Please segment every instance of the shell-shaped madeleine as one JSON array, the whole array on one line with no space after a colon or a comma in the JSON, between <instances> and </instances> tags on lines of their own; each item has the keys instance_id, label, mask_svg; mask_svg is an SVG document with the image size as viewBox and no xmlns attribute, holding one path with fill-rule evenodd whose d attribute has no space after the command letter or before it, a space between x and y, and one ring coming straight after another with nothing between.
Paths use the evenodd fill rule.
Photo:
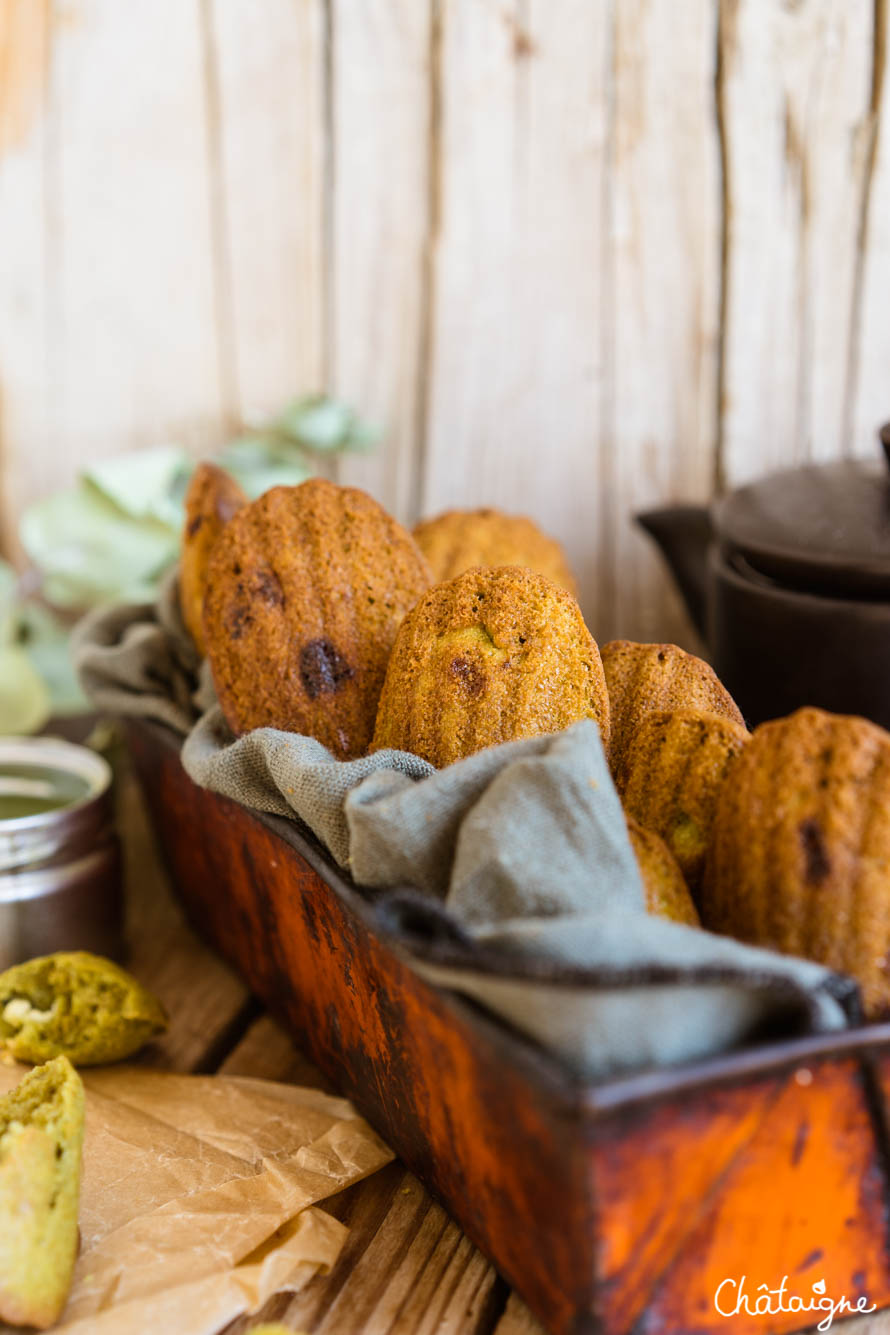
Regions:
<instances>
[{"instance_id":1,"label":"shell-shaped madeleine","mask_svg":"<svg viewBox=\"0 0 890 1335\"><path fill-rule=\"evenodd\" d=\"M436 582L447 581L476 566L522 566L545 576L574 595L576 590L573 576L560 543L546 534L529 517L506 514L491 507L472 510L452 510L418 523L413 530L415 539L429 562Z\"/></svg>"},{"instance_id":2,"label":"shell-shaped madeleine","mask_svg":"<svg viewBox=\"0 0 890 1335\"><path fill-rule=\"evenodd\" d=\"M744 721L737 706L708 663L672 644L644 644L621 640L608 643L602 650L602 659L609 691L612 725L610 760L613 776L621 785L627 750L633 737L648 714L655 711L689 710L725 717L744 727Z\"/></svg>"},{"instance_id":3,"label":"shell-shaped madeleine","mask_svg":"<svg viewBox=\"0 0 890 1335\"><path fill-rule=\"evenodd\" d=\"M200 653L206 653L202 622L205 583L210 551L228 522L247 502L247 498L237 482L221 468L209 462L202 462L194 469L185 497L185 517L179 575L180 603L184 622Z\"/></svg>"},{"instance_id":4,"label":"shell-shaped madeleine","mask_svg":"<svg viewBox=\"0 0 890 1335\"><path fill-rule=\"evenodd\" d=\"M582 718L595 718L607 748L609 731L608 697L598 649L572 596L544 577L519 567L476 568L429 590L407 616L397 636L380 701L373 748L391 747L416 753L440 768L492 744L559 731Z\"/></svg>"},{"instance_id":5,"label":"shell-shaped madeleine","mask_svg":"<svg viewBox=\"0 0 890 1335\"><path fill-rule=\"evenodd\" d=\"M729 718L689 711L655 712L645 716L626 750L624 767L618 784L626 811L647 828L661 836L676 859L687 883L694 889L699 883L710 838L718 795L733 762L750 737L746 729Z\"/></svg>"},{"instance_id":6,"label":"shell-shaped madeleine","mask_svg":"<svg viewBox=\"0 0 890 1335\"><path fill-rule=\"evenodd\" d=\"M691 926L700 926L699 915L679 866L666 844L654 831L645 828L629 814L627 820L628 833L644 886L647 913Z\"/></svg>"},{"instance_id":7,"label":"shell-shaped madeleine","mask_svg":"<svg viewBox=\"0 0 890 1335\"><path fill-rule=\"evenodd\" d=\"M787 953L805 956L858 979L869 1016L890 1013L890 733L865 720L806 707L785 718L760 725L735 762L720 792L701 891L701 917L708 928Z\"/></svg>"},{"instance_id":8,"label":"shell-shaped madeleine","mask_svg":"<svg viewBox=\"0 0 890 1335\"><path fill-rule=\"evenodd\" d=\"M208 572L203 623L208 654L219 703L233 731L238 734L267 725L316 737L341 760L364 754L370 741L388 659L401 620L431 582L428 566L409 533L364 492L314 478L296 487L275 487L237 513L214 545Z\"/></svg>"}]
</instances>

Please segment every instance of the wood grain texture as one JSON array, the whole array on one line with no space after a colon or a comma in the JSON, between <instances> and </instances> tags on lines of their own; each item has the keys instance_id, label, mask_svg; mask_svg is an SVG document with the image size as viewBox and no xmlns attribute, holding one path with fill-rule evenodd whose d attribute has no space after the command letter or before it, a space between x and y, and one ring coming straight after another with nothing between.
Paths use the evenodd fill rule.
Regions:
<instances>
[{"instance_id":1,"label":"wood grain texture","mask_svg":"<svg viewBox=\"0 0 890 1335\"><path fill-rule=\"evenodd\" d=\"M422 509L427 513L452 506L494 503L508 510L528 513L563 541L586 595L584 608L597 635L601 608L598 577L604 503L600 442L604 409L603 278L605 157L609 108L609 6L567 0L555 6L536 0L497 5L460 0L443 8L441 39L441 210L434 271L435 300Z\"/></svg>"},{"instance_id":2,"label":"wood grain texture","mask_svg":"<svg viewBox=\"0 0 890 1335\"><path fill-rule=\"evenodd\" d=\"M40 487L40 473L31 458L45 459L51 450L52 401L45 388L52 369L46 295L54 259L45 245L45 222L48 206L46 162L51 158L52 138L43 112L48 90L52 34L48 4L24 0L2 0L0 7L0 550L16 551L15 525L24 499Z\"/></svg>"},{"instance_id":3,"label":"wood grain texture","mask_svg":"<svg viewBox=\"0 0 890 1335\"><path fill-rule=\"evenodd\" d=\"M132 775L126 774L119 789L117 820L124 833L125 883L127 890L127 967L162 1000L170 1018L169 1031L143 1051L139 1061L156 1068L180 1071L211 1071L236 1040L252 1012L250 998L244 983L186 927L181 908L174 902L155 839L149 827L144 805Z\"/></svg>"},{"instance_id":4,"label":"wood grain texture","mask_svg":"<svg viewBox=\"0 0 890 1335\"><path fill-rule=\"evenodd\" d=\"M431 298L427 254L433 225L432 178L437 169L433 136L430 74L434 40L434 0L368 0L359 6L348 0L332 0L331 126L332 210L329 264L329 380L335 392L360 407L365 416L384 430L383 445L368 455L349 455L338 462L338 481L367 489L403 522L414 518L424 366L424 326Z\"/></svg>"},{"instance_id":5,"label":"wood grain texture","mask_svg":"<svg viewBox=\"0 0 890 1335\"><path fill-rule=\"evenodd\" d=\"M66 482L80 461L174 438L197 446L218 436L221 392L216 346L212 233L199 0L160 0L148 6L122 6L114 0L84 0L73 16L54 6L53 59L45 118L53 146L47 164L45 243L50 260L45 297L51 342L51 438L44 451L23 441L30 460L17 502Z\"/></svg>"},{"instance_id":6,"label":"wood grain texture","mask_svg":"<svg viewBox=\"0 0 890 1335\"><path fill-rule=\"evenodd\" d=\"M615 600L608 635L644 641L666 639L693 649L690 626L652 542L629 522L632 513L673 500L706 501L712 490L717 426L717 384L720 299L720 170L718 138L713 114L717 27L715 6L708 0L677 5L670 0L624 0L615 6L613 123L609 179L613 355L609 429L610 567L614 570Z\"/></svg>"},{"instance_id":7,"label":"wood grain texture","mask_svg":"<svg viewBox=\"0 0 890 1335\"><path fill-rule=\"evenodd\" d=\"M205 452L243 420L270 413L291 393L331 388L385 429L376 454L322 463L322 471L371 490L404 521L454 505L494 504L533 516L567 544L593 634L695 642L655 552L631 526L631 512L672 500L696 499L777 466L847 454L874 457L874 428L889 415L890 153L886 69L888 0L601 0L264 0L162 0L132 7L105 0L0 0L0 543L11 552L20 509L101 455L171 439Z\"/></svg>"},{"instance_id":8,"label":"wood grain texture","mask_svg":"<svg viewBox=\"0 0 890 1335\"><path fill-rule=\"evenodd\" d=\"M860 213L868 168L862 140L870 120L873 22L873 0L809 0L786 6L769 0L721 0L721 73L717 90L723 149L725 227L727 240L723 379L722 470L732 485L772 468L839 455L848 447L846 417Z\"/></svg>"},{"instance_id":9,"label":"wood grain texture","mask_svg":"<svg viewBox=\"0 0 890 1335\"><path fill-rule=\"evenodd\" d=\"M876 456L876 427L890 419L890 386L887 381L890 364L890 303L886 300L890 276L890 80L887 75L889 0L875 0L875 36L873 54L871 110L867 130L857 147L866 161L866 189L864 193L859 253L861 280L858 335L852 363L855 396L849 445L852 454L871 459Z\"/></svg>"},{"instance_id":10,"label":"wood grain texture","mask_svg":"<svg viewBox=\"0 0 890 1335\"><path fill-rule=\"evenodd\" d=\"M216 282L215 326L227 422L269 416L294 394L319 390L325 378L325 277L327 188L325 0L265 0L260 10L252 0L201 0L205 58L203 85L207 108L209 165L213 204L213 254Z\"/></svg>"}]
</instances>

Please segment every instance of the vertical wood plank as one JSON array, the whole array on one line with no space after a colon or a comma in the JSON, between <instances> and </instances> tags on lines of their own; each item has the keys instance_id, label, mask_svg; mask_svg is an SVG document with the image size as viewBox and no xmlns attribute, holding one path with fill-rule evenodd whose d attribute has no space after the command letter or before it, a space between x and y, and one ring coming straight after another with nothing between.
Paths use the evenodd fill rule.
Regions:
<instances>
[{"instance_id":1,"label":"vertical wood plank","mask_svg":"<svg viewBox=\"0 0 890 1335\"><path fill-rule=\"evenodd\" d=\"M208 52L209 121L215 189L214 243L220 298L218 306L228 413L233 418L262 416L278 410L290 396L320 389L324 378L326 229L325 96L325 0L265 0L260 7L252 0L204 0L204 38Z\"/></svg>"},{"instance_id":2,"label":"vertical wood plank","mask_svg":"<svg viewBox=\"0 0 890 1335\"><path fill-rule=\"evenodd\" d=\"M359 6L348 0L333 0L332 158L332 254L330 258L331 388L384 430L383 439L372 454L343 457L338 468L339 481L367 489L401 519L413 519L425 319L428 294L425 252L431 220L431 89L432 0L368 0Z\"/></svg>"},{"instance_id":3,"label":"vertical wood plank","mask_svg":"<svg viewBox=\"0 0 890 1335\"><path fill-rule=\"evenodd\" d=\"M890 81L887 77L888 19L890 12L889 0L876 0L877 17L872 89L872 113L869 133L858 147L865 155L868 173L862 236L861 317L854 359L855 393L850 453L874 459L877 448L875 437L876 428L890 419L890 248Z\"/></svg>"},{"instance_id":4,"label":"vertical wood plank","mask_svg":"<svg viewBox=\"0 0 890 1335\"><path fill-rule=\"evenodd\" d=\"M202 49L197 0L156 0L150 5L120 5L114 0L82 0L75 10L57 2L52 79L48 111L55 150L48 163L47 248L52 260L47 310L56 350L45 390L52 407L52 437L45 451L30 451L27 487L17 502L65 482L83 461L133 446L173 439L198 446L218 433L220 389L216 341Z\"/></svg>"},{"instance_id":5,"label":"vertical wood plank","mask_svg":"<svg viewBox=\"0 0 890 1335\"><path fill-rule=\"evenodd\" d=\"M707 500L712 487L717 431L717 363L720 297L720 164L714 110L716 11L711 0L691 0L680 6L669 0L623 0L615 9L613 152L610 164L613 286L614 387L612 399L614 469L613 533L617 602L608 632L643 641L666 639L692 646L691 630L654 547L631 523L632 512L678 500Z\"/></svg>"},{"instance_id":6,"label":"vertical wood plank","mask_svg":"<svg viewBox=\"0 0 890 1335\"><path fill-rule=\"evenodd\" d=\"M441 226L435 262L427 454L421 504L427 513L449 506L491 504L529 514L564 541L581 583L583 605L596 635L599 604L597 593L602 504L599 445L603 416L602 277L604 169L610 95L608 50L611 5L568 0L557 6L537 0L495 4L456 0L443 8L441 43Z\"/></svg>"},{"instance_id":7,"label":"vertical wood plank","mask_svg":"<svg viewBox=\"0 0 890 1335\"><path fill-rule=\"evenodd\" d=\"M48 397L45 382L48 353L48 335L46 319L47 257L44 241L46 126L44 114L52 32L48 4L24 0L0 0L0 551L11 554L16 548L15 530L18 508L29 490L32 454L46 459L49 449Z\"/></svg>"},{"instance_id":8,"label":"vertical wood plank","mask_svg":"<svg viewBox=\"0 0 890 1335\"><path fill-rule=\"evenodd\" d=\"M718 92L725 151L725 206L728 212L727 317L724 335L723 463L726 477L733 485L767 469L840 454L845 448L847 379L865 156L855 150L870 110L873 0L805 0L793 5L777 5L771 0L722 0L722 78Z\"/></svg>"}]
</instances>

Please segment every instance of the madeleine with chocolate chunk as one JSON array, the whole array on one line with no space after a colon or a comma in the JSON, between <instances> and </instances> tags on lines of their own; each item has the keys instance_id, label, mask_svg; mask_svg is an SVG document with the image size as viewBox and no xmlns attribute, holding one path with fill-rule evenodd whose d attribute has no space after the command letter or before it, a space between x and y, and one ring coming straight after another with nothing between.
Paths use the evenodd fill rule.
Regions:
<instances>
[{"instance_id":1,"label":"madeleine with chocolate chunk","mask_svg":"<svg viewBox=\"0 0 890 1335\"><path fill-rule=\"evenodd\" d=\"M486 747L510 740L560 731L582 718L593 718L599 726L604 746L609 746L609 708L599 651L572 596L546 578L520 567L477 568L429 590L406 618L396 639L379 705L373 749L390 747L410 751L441 767Z\"/></svg>"},{"instance_id":2,"label":"madeleine with chocolate chunk","mask_svg":"<svg viewBox=\"0 0 890 1335\"><path fill-rule=\"evenodd\" d=\"M179 576L180 602L184 622L200 653L205 654L202 623L204 591L208 561L214 543L228 522L247 502L247 498L235 480L215 464L202 461L195 469L185 496L185 518Z\"/></svg>"},{"instance_id":3,"label":"madeleine with chocolate chunk","mask_svg":"<svg viewBox=\"0 0 890 1335\"><path fill-rule=\"evenodd\" d=\"M401 620L431 583L428 566L410 535L366 493L314 478L296 487L275 487L238 513L217 540L208 569L203 626L215 687L224 714L236 735L264 725L314 736L342 760L364 754L372 737L376 710L389 656Z\"/></svg>"},{"instance_id":4,"label":"madeleine with chocolate chunk","mask_svg":"<svg viewBox=\"0 0 890 1335\"><path fill-rule=\"evenodd\" d=\"M867 1013L872 1017L890 1015L890 733L861 718L836 715L806 707L788 717L760 725L735 760L720 791L699 905L705 926L752 943L807 957L858 979Z\"/></svg>"}]
</instances>

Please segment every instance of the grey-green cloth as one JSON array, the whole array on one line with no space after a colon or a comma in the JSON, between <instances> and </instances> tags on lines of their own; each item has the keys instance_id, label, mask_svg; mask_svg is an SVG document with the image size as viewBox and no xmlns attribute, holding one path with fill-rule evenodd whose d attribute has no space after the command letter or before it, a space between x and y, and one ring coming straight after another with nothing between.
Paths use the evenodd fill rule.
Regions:
<instances>
[{"instance_id":1,"label":"grey-green cloth","mask_svg":"<svg viewBox=\"0 0 890 1335\"><path fill-rule=\"evenodd\" d=\"M108 609L79 627L76 656L83 682L99 708L153 717L184 734L182 761L192 780L252 808L303 821L359 886L372 890L382 929L393 933L420 973L473 998L561 1057L583 1080L705 1057L759 1036L839 1030L855 1010L855 987L822 967L650 916L595 722L583 720L561 734L503 744L438 771L414 755L387 750L350 762L339 762L315 739L265 727L234 740L217 705L200 712L208 700L207 683L199 688L195 655L183 648L173 585L154 608Z\"/></svg>"}]
</instances>

